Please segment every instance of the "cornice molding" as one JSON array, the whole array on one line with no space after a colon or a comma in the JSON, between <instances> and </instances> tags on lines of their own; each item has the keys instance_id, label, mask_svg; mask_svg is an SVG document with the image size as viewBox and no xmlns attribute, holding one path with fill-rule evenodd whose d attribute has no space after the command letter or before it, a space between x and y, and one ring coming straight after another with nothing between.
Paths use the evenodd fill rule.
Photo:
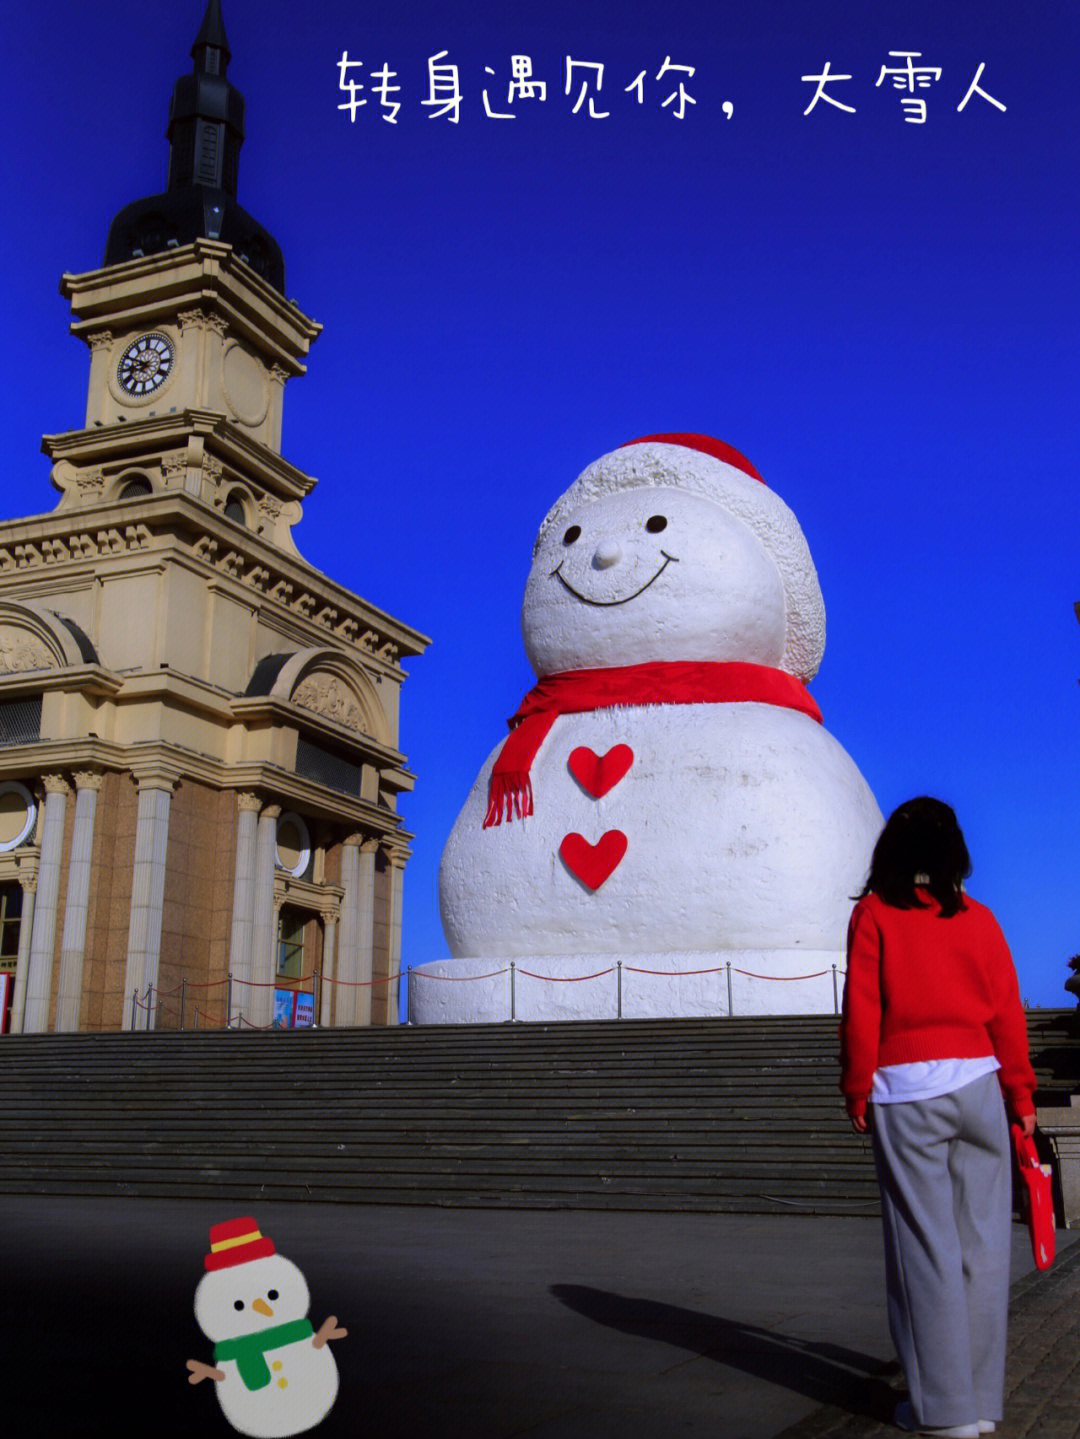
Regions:
<instances>
[{"instance_id":1,"label":"cornice molding","mask_svg":"<svg viewBox=\"0 0 1080 1439\"><path fill-rule=\"evenodd\" d=\"M88 694L111 698L119 692L125 682L123 678L99 665L80 665L65 668L0 674L0 698L11 699L25 693L37 694L57 691Z\"/></svg>"},{"instance_id":2,"label":"cornice molding","mask_svg":"<svg viewBox=\"0 0 1080 1439\"><path fill-rule=\"evenodd\" d=\"M271 491L283 492L285 498L303 498L312 492L318 481L234 425L219 411L188 409L179 412L132 420L124 423L43 435L40 450L55 462L63 460L95 463L124 460L137 455L150 456L156 451L177 452L192 438L204 441L217 458Z\"/></svg>"},{"instance_id":3,"label":"cornice molding","mask_svg":"<svg viewBox=\"0 0 1080 1439\"><path fill-rule=\"evenodd\" d=\"M191 244L85 273L64 273L60 292L70 301L75 319L70 330L80 338L100 329L106 318L117 334L177 313L177 309L214 308L234 332L250 340L269 353L294 376L306 372L299 360L322 331L322 325L307 316L240 260L230 245L200 238Z\"/></svg>"},{"instance_id":4,"label":"cornice molding","mask_svg":"<svg viewBox=\"0 0 1080 1439\"><path fill-rule=\"evenodd\" d=\"M393 836L399 844L411 841L416 836L400 828L402 820L394 811L305 779L277 765L255 761L232 766L160 741L131 748L99 740L45 741L36 744L4 747L0 752L0 779L20 779L45 773L58 774L91 767L134 775L137 764L140 774L176 776L218 791L257 791L269 797L284 810L295 810L306 818L347 825L371 835Z\"/></svg>"},{"instance_id":5,"label":"cornice molding","mask_svg":"<svg viewBox=\"0 0 1080 1439\"><path fill-rule=\"evenodd\" d=\"M129 564L132 551L142 551L156 563L185 559L205 575L213 571L216 582L231 581L257 610L278 608L289 620L300 647L326 644L328 637L387 677L401 682L400 656L421 655L430 643L429 637L395 619L333 581L302 559L234 524L192 496L179 490L166 490L143 498L0 522L0 591L17 599L17 588L8 591L4 582L61 570L96 575L103 559L116 555Z\"/></svg>"}]
</instances>

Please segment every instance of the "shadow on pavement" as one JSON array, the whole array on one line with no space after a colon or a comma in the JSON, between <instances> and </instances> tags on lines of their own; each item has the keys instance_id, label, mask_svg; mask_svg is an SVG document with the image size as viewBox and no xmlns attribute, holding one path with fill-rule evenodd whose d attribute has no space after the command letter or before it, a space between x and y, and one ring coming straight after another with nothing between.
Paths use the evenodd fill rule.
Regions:
<instances>
[{"instance_id":1,"label":"shadow on pavement","mask_svg":"<svg viewBox=\"0 0 1080 1439\"><path fill-rule=\"evenodd\" d=\"M676 1346L803 1395L820 1405L828 1405L884 1422L889 1421L898 1396L886 1379L898 1370L895 1361L884 1367L876 1358L835 1344L790 1338L749 1324L652 1300L631 1297L584 1286L557 1284L550 1291L555 1298L587 1319L630 1334Z\"/></svg>"}]
</instances>

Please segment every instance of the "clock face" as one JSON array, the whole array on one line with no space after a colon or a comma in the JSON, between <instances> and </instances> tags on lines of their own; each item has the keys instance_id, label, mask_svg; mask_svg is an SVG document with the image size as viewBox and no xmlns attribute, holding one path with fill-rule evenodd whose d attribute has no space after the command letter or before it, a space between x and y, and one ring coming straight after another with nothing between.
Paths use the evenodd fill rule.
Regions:
<instances>
[{"instance_id":1,"label":"clock face","mask_svg":"<svg viewBox=\"0 0 1080 1439\"><path fill-rule=\"evenodd\" d=\"M155 332L141 335L125 349L117 367L117 380L120 387L129 395L139 397L151 395L163 385L171 373L175 358L173 346L165 335Z\"/></svg>"}]
</instances>

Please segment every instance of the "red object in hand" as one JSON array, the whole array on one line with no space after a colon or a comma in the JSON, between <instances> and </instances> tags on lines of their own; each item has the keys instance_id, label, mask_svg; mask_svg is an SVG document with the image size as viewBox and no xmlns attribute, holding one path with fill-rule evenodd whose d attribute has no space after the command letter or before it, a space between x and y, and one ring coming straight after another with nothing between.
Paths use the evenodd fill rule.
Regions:
<instances>
[{"instance_id":1,"label":"red object in hand","mask_svg":"<svg viewBox=\"0 0 1080 1439\"><path fill-rule=\"evenodd\" d=\"M1051 1177L1043 1172L1033 1138L1025 1135L1020 1125L1012 1124L1011 1131L1019 1169L1027 1191L1028 1222L1035 1264L1040 1271L1049 1268L1055 1258L1055 1229Z\"/></svg>"}]
</instances>

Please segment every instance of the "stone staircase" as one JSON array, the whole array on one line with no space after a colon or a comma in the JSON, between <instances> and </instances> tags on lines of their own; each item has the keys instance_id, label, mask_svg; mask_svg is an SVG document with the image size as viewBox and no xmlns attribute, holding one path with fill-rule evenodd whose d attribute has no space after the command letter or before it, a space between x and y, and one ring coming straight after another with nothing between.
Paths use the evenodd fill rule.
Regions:
<instances>
[{"instance_id":1,"label":"stone staircase","mask_svg":"<svg viewBox=\"0 0 1080 1439\"><path fill-rule=\"evenodd\" d=\"M4 1035L0 1041L0 1193L153 1196L461 1206L863 1214L876 1213L877 1199L869 1142L852 1135L839 1100L835 1016L650 1020L272 1032L177 1032L82 1035ZM1042 1103L1061 1103L1080 1086L1080 1031L1074 1010L1032 1010L1028 1025Z\"/></svg>"}]
</instances>

